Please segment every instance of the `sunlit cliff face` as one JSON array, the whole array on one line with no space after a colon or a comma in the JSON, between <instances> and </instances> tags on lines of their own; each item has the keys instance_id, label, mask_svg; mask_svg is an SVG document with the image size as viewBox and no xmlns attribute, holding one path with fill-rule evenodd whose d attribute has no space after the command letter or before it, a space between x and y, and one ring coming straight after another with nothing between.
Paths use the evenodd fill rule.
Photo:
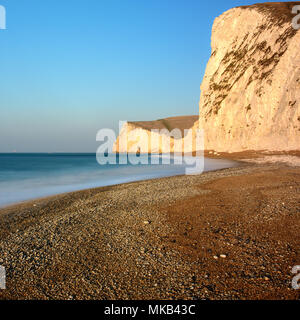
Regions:
<instances>
[{"instance_id":1,"label":"sunlit cliff face","mask_svg":"<svg viewBox=\"0 0 300 320\"><path fill-rule=\"evenodd\" d=\"M293 3L282 3L278 4L266 4L230 9L215 20L212 33L212 52L201 87L199 127L205 130L205 148L221 151L240 151L252 149L257 150L300 150L300 33L292 27L293 17L292 13Z\"/></svg>"},{"instance_id":2,"label":"sunlit cliff face","mask_svg":"<svg viewBox=\"0 0 300 320\"><path fill-rule=\"evenodd\" d=\"M231 9L215 19L212 32L212 51L201 87L200 109L199 118L190 131L190 135L194 135L196 129L204 129L204 149L209 150L216 150L220 152L234 152L248 150L300 150L300 32L293 28L293 23L295 16L292 11L296 3L269 3ZM127 127L123 129L118 139L127 136L128 144L125 150L118 149L118 140L115 144L114 151L128 151L131 146L139 141L139 146L142 152L168 152L169 145L162 142L157 150L149 150L149 132L139 123L129 123ZM176 151L179 142L171 139L171 152ZM195 145L186 141L185 146L186 150L195 151Z\"/></svg>"}]
</instances>

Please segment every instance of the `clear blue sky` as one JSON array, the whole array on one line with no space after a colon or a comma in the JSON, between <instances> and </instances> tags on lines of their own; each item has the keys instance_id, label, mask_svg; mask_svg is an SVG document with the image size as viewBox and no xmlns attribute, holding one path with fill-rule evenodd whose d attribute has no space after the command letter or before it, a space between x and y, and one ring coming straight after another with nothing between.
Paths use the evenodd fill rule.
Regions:
<instances>
[{"instance_id":1,"label":"clear blue sky","mask_svg":"<svg viewBox=\"0 0 300 320\"><path fill-rule=\"evenodd\" d=\"M211 29L214 18L232 7L254 3L255 1L152 0L0 0L0 4L6 6L7 16L7 30L0 30L0 152L10 152L14 150L21 152L95 152L97 144L95 140L96 132L103 127L117 129L119 120L151 120L171 116L197 114L200 91L200 85L210 53L210 43Z\"/></svg>"}]
</instances>

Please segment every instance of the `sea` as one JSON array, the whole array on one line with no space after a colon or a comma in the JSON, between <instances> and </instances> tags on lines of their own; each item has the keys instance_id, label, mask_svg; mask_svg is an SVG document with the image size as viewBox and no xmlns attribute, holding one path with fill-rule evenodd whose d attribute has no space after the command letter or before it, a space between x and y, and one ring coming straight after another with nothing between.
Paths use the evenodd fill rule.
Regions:
<instances>
[{"instance_id":1,"label":"sea","mask_svg":"<svg viewBox=\"0 0 300 320\"><path fill-rule=\"evenodd\" d=\"M34 199L62 193L98 187L107 186L142 180L180 175L184 175L188 166L183 160L183 164L177 164L174 157L171 158L170 164L163 164L164 155L156 155L158 164L151 164L150 156L146 155L149 159L149 164L133 164L129 161L125 164L109 164L101 165L99 164L95 153L88 154L78 153L54 153L50 154L46 153L0 153L0 207L2 207L21 202ZM236 162L228 160L204 158L204 171L210 171L237 166ZM123 157L123 163L126 155L117 155L117 163L119 163L119 157Z\"/></svg>"}]
</instances>

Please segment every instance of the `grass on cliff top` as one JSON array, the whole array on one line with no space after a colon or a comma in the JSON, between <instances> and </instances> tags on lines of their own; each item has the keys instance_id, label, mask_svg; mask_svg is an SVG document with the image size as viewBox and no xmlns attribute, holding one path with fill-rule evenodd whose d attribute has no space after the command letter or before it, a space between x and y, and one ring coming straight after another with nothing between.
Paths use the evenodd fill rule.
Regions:
<instances>
[{"instance_id":1,"label":"grass on cliff top","mask_svg":"<svg viewBox=\"0 0 300 320\"><path fill-rule=\"evenodd\" d=\"M299 0L298 2L280 2L260 3L256 4L247 6L242 6L239 8L244 9L253 9L258 11L258 12L266 14L276 26L280 26L284 24L289 22L290 23L295 15L293 14L292 13L292 8L297 5L300 5L300 4Z\"/></svg>"},{"instance_id":2,"label":"grass on cliff top","mask_svg":"<svg viewBox=\"0 0 300 320\"><path fill-rule=\"evenodd\" d=\"M182 133L184 133L184 129L188 129L192 128L195 122L199 119L199 115L193 115L189 116L183 116L173 117L151 121L146 121L128 122L138 127L140 127L146 130L150 131L153 129L160 129L158 130L166 129L170 131L171 131L176 128L180 129Z\"/></svg>"}]
</instances>

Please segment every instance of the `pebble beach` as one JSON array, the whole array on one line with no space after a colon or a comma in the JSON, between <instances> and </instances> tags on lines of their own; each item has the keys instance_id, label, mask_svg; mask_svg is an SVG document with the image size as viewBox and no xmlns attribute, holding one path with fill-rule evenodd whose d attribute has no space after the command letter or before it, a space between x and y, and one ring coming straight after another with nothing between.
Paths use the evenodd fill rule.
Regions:
<instances>
[{"instance_id":1,"label":"pebble beach","mask_svg":"<svg viewBox=\"0 0 300 320\"><path fill-rule=\"evenodd\" d=\"M6 268L6 290L0 290L0 299L60 299L64 300L93 299L298 299L300 293L292 288L292 267L300 262L300 168L282 163L260 164L244 163L239 167L210 172L197 176L180 176L150 180L69 193L11 206L0 210L0 264Z\"/></svg>"}]
</instances>

